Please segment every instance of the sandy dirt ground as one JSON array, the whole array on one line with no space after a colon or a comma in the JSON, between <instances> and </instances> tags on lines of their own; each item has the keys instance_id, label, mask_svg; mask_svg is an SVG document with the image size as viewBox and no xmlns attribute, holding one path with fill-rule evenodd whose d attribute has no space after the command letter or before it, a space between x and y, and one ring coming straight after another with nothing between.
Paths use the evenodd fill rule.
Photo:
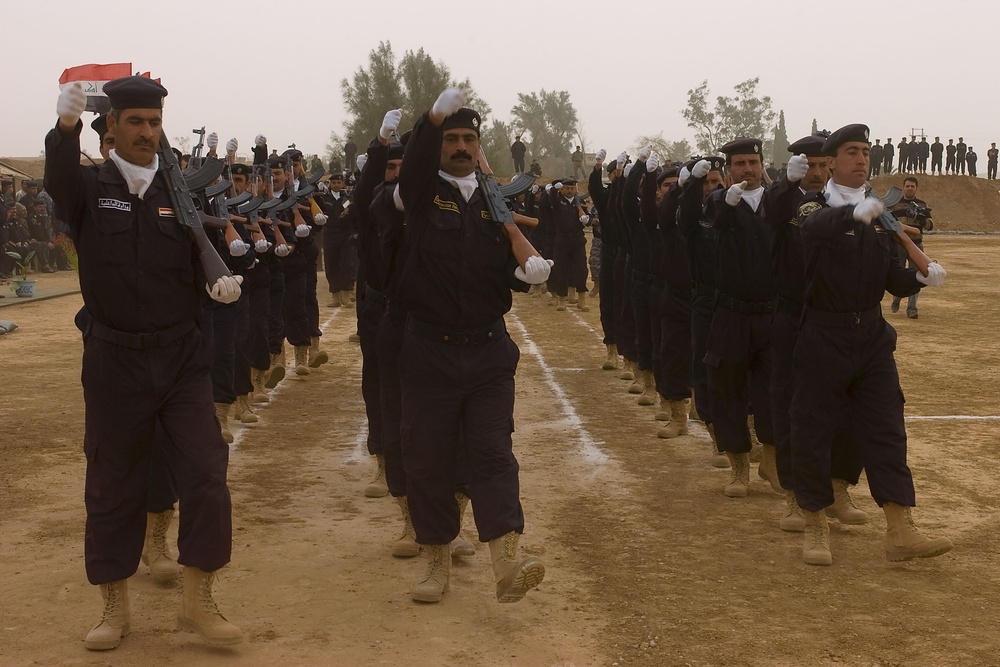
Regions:
<instances>
[{"instance_id":1,"label":"sandy dirt ground","mask_svg":"<svg viewBox=\"0 0 1000 667\"><path fill-rule=\"evenodd\" d=\"M949 269L947 286L921 295L919 320L887 314L900 333L897 357L906 396L910 454L919 499L915 519L925 532L950 536L957 548L940 558L896 564L883 558L884 518L861 483L854 498L873 518L868 526L831 526L834 566L820 569L800 562L801 536L777 529L784 501L754 474L748 499L728 499L721 493L729 472L709 467L707 432L695 422L688 437L658 441L653 408L640 408L616 374L599 370L603 355L597 311L558 313L542 299L518 294L507 324L522 353L517 379L515 450L521 464L522 495L527 524L523 550L544 559L548 573L541 587L515 606L495 602L487 546L453 567L451 590L440 605L416 605L407 593L424 568L424 559L393 559L388 547L399 531L398 509L389 498L367 499L362 492L375 468L364 447L366 428L360 392L360 350L346 339L354 330L353 310L320 307L331 362L304 378L285 378L255 424L236 428L229 473L235 526L233 559L215 590L227 616L242 627L247 642L232 649L211 648L174 628L181 589L157 587L142 567L130 581L134 631L113 652L88 653L81 640L100 614L99 592L87 583L83 566L83 401L79 383L81 343L72 321L80 295L0 308L0 319L14 319L21 329L0 339L0 567L0 665L580 665L875 666L1000 664L1000 640L997 472L1000 361L997 269L1000 238L938 237L927 241L927 251ZM48 287L71 286L72 274L43 275Z\"/></svg>"}]
</instances>

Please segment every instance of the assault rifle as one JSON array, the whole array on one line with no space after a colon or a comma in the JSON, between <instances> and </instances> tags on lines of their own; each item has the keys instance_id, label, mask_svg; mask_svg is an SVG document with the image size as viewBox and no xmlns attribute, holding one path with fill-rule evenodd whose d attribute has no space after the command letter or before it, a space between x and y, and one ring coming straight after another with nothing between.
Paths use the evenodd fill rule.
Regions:
<instances>
[{"instance_id":1,"label":"assault rifle","mask_svg":"<svg viewBox=\"0 0 1000 667\"><path fill-rule=\"evenodd\" d=\"M517 225L537 226L539 220L515 213L509 209L507 202L502 193L481 147L478 158L479 167L476 171L476 177L482 195L486 200L487 207L493 220L502 225L511 245L512 250L522 270L530 256L542 256L524 236Z\"/></svg>"},{"instance_id":2,"label":"assault rifle","mask_svg":"<svg viewBox=\"0 0 1000 667\"><path fill-rule=\"evenodd\" d=\"M887 210L883 210L878 219L878 223L885 229L895 234L895 239L905 251L911 262L926 278L928 274L928 268L932 261L924 252L917 247L905 230L902 224ZM893 186L886 194L879 198L886 207L894 205L900 201L903 193ZM870 196L874 196L870 188L866 193Z\"/></svg>"}]
</instances>

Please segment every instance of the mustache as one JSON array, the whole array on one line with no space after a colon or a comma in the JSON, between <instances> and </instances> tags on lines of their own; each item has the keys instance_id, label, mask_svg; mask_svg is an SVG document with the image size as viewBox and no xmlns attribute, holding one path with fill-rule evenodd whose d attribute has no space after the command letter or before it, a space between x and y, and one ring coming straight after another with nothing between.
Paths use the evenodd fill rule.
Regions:
<instances>
[{"instance_id":1,"label":"mustache","mask_svg":"<svg viewBox=\"0 0 1000 667\"><path fill-rule=\"evenodd\" d=\"M450 157L450 159L463 159L472 160L472 156L467 152L463 150L460 150L453 153Z\"/></svg>"}]
</instances>

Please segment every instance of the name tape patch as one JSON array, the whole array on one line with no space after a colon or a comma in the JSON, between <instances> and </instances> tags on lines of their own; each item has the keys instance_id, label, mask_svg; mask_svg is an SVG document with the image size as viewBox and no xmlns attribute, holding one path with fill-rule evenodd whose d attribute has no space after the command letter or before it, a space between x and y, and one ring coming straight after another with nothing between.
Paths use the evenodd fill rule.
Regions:
<instances>
[{"instance_id":1,"label":"name tape patch","mask_svg":"<svg viewBox=\"0 0 1000 667\"><path fill-rule=\"evenodd\" d=\"M98 198L98 208L111 209L128 212L131 212L131 203L127 201L123 201L111 198Z\"/></svg>"}]
</instances>

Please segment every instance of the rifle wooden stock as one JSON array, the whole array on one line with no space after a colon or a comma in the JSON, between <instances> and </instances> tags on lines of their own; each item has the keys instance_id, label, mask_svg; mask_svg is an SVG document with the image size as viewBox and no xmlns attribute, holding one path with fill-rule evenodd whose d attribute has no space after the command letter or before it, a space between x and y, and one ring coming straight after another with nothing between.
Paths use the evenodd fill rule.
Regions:
<instances>
[{"instance_id":1,"label":"rifle wooden stock","mask_svg":"<svg viewBox=\"0 0 1000 667\"><path fill-rule=\"evenodd\" d=\"M498 202L502 202L503 198L481 146L478 159L480 170L484 178L480 179L480 184L491 191L482 193L490 204L491 214L495 221L503 222L503 229L510 242L512 251L520 267L524 270L526 262L530 257L541 255L524 236L520 230L515 215L504 206L501 212ZM527 220L533 220L537 226L537 220L523 216L519 216Z\"/></svg>"},{"instance_id":2,"label":"rifle wooden stock","mask_svg":"<svg viewBox=\"0 0 1000 667\"><path fill-rule=\"evenodd\" d=\"M515 223L522 226L534 228L539 224L539 219L527 216L512 211L512 215Z\"/></svg>"},{"instance_id":3,"label":"rifle wooden stock","mask_svg":"<svg viewBox=\"0 0 1000 667\"><path fill-rule=\"evenodd\" d=\"M933 261L922 251L904 231L897 231L895 240L906 252L909 259L922 275L927 276L928 274L929 266Z\"/></svg>"}]
</instances>

